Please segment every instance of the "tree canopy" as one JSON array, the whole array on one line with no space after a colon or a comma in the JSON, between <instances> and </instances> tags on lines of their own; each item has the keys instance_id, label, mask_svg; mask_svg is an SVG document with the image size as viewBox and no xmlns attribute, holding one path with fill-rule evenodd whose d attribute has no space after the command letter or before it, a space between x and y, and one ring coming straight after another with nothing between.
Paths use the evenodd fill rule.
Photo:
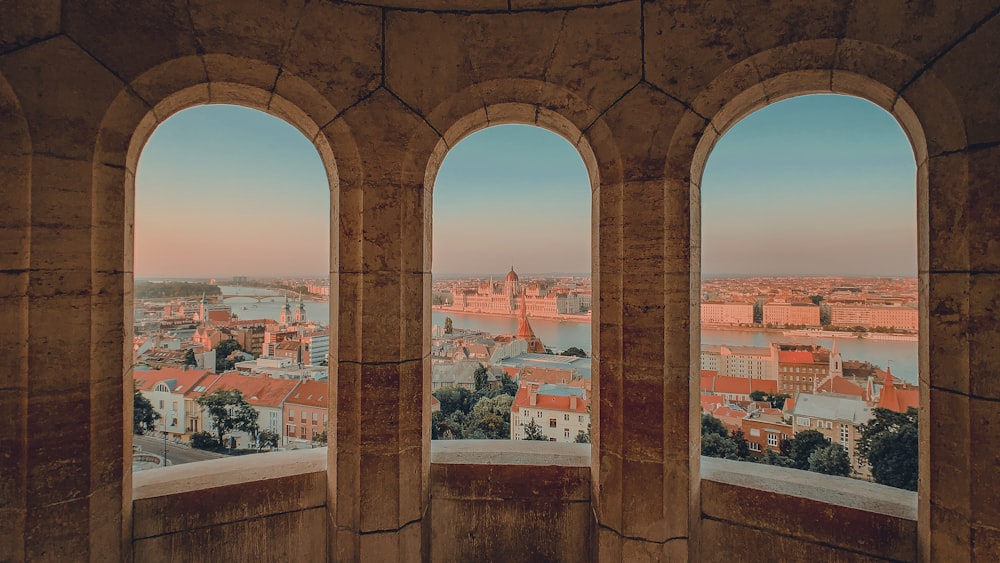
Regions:
<instances>
[{"instance_id":1,"label":"tree canopy","mask_svg":"<svg viewBox=\"0 0 1000 563\"><path fill-rule=\"evenodd\" d=\"M251 435L255 442L259 429L257 422L258 413L244 398L242 392L238 390L218 389L209 394L203 395L197 399L197 403L205 410L211 419L217 434L217 439L220 444L225 444L225 437L233 431L242 431Z\"/></svg>"},{"instance_id":2,"label":"tree canopy","mask_svg":"<svg viewBox=\"0 0 1000 563\"><path fill-rule=\"evenodd\" d=\"M543 441L547 440L542 431L541 427L537 425L533 418L525 428L525 434L524 439L527 440Z\"/></svg>"},{"instance_id":3,"label":"tree canopy","mask_svg":"<svg viewBox=\"0 0 1000 563\"><path fill-rule=\"evenodd\" d=\"M576 356L582 358L588 357L585 351L577 347L570 347L559 354L565 356Z\"/></svg>"},{"instance_id":4,"label":"tree canopy","mask_svg":"<svg viewBox=\"0 0 1000 563\"><path fill-rule=\"evenodd\" d=\"M231 370L235 367L235 362L228 360L228 357L235 351L242 351L243 349L239 342L233 339L227 339L221 341L219 345L215 348L216 356L216 371L220 373Z\"/></svg>"},{"instance_id":5,"label":"tree canopy","mask_svg":"<svg viewBox=\"0 0 1000 563\"><path fill-rule=\"evenodd\" d=\"M832 475L845 476L849 476L851 472L851 463L846 449L839 444L831 444L816 448L810 455L808 460L810 471Z\"/></svg>"},{"instance_id":6,"label":"tree canopy","mask_svg":"<svg viewBox=\"0 0 1000 563\"><path fill-rule=\"evenodd\" d=\"M143 434L148 431L155 429L155 423L162 417L154 409L151 403L138 389L134 389L133 430L135 434Z\"/></svg>"},{"instance_id":7,"label":"tree canopy","mask_svg":"<svg viewBox=\"0 0 1000 563\"><path fill-rule=\"evenodd\" d=\"M915 491L917 487L918 477L918 451L919 447L917 410L911 408L904 414L877 407L874 411L874 418L860 428L861 435L856 446L860 458L867 461L871 466L872 477L877 483Z\"/></svg>"},{"instance_id":8,"label":"tree canopy","mask_svg":"<svg viewBox=\"0 0 1000 563\"><path fill-rule=\"evenodd\" d=\"M790 446L789 457L795 464L796 468L809 470L810 466L809 458L817 448L826 447L828 444L827 438L820 432L815 430L805 430L797 433L790 441Z\"/></svg>"},{"instance_id":9,"label":"tree canopy","mask_svg":"<svg viewBox=\"0 0 1000 563\"><path fill-rule=\"evenodd\" d=\"M222 294L221 288L217 285L194 282L165 281L167 282L140 282L135 285L135 299L157 299L187 297L216 296Z\"/></svg>"},{"instance_id":10,"label":"tree canopy","mask_svg":"<svg viewBox=\"0 0 1000 563\"><path fill-rule=\"evenodd\" d=\"M716 434L724 438L728 438L729 432L722 421L716 418L711 413L704 413L702 416L701 429L701 433L703 437L709 434Z\"/></svg>"}]
</instances>

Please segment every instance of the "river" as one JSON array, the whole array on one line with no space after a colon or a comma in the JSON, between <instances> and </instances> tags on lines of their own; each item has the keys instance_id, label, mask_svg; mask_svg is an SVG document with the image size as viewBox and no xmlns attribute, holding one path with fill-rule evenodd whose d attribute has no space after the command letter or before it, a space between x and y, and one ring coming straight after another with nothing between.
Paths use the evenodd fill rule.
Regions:
<instances>
[{"instance_id":1,"label":"river","mask_svg":"<svg viewBox=\"0 0 1000 563\"><path fill-rule=\"evenodd\" d=\"M882 341L848 338L840 338L837 344L844 360L867 361L884 368L889 361L894 375L912 383L917 382L918 342ZM572 346L591 352L591 323L570 322L537 318L530 321L536 334L546 346L561 351ZM702 343L707 344L723 344L737 346L767 346L772 342L817 343L829 348L833 346L832 339L821 339L783 335L779 332L707 329L702 331ZM270 318L279 319L285 298L265 289L249 287L219 286L225 294L267 294L276 296L259 303L253 298L230 298L225 301L241 319ZM443 326L445 317L451 317L455 327L481 330L493 334L516 333L518 324L516 318L472 315L434 310L432 314L432 324ZM306 300L305 304L307 319L329 325L329 303ZM298 305L294 301L293 310Z\"/></svg>"}]
</instances>

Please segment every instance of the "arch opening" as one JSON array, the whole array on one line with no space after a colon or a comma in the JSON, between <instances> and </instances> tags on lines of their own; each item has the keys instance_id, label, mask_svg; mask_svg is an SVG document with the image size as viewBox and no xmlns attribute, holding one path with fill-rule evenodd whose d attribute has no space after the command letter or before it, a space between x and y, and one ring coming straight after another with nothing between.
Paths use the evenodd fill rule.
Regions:
<instances>
[{"instance_id":1,"label":"arch opening","mask_svg":"<svg viewBox=\"0 0 1000 563\"><path fill-rule=\"evenodd\" d=\"M744 459L820 472L845 475L917 490L917 410L920 400L920 349L928 343L919 337L921 309L926 307L916 279L923 266L922 203L926 180L919 174L922 132L909 129L915 121L901 100L892 113L862 98L826 94L795 97L788 91L766 105L737 97L720 114L729 116L720 136L706 135L696 152L692 168L693 188L701 202L694 259L700 272L700 387L696 394L701 402L703 455ZM906 438L892 445L910 454L906 464L889 465L871 445L878 435L879 424L890 420L889 426ZM853 412L852 421L836 413Z\"/></svg>"},{"instance_id":2,"label":"arch opening","mask_svg":"<svg viewBox=\"0 0 1000 563\"><path fill-rule=\"evenodd\" d=\"M479 438L590 442L591 381L597 372L591 364L593 338L591 334L594 287L591 264L593 253L591 196L582 186L597 186L590 149L580 147L582 136L576 134L574 147L563 129L519 124L459 124L444 137L461 139L450 147L442 140L429 165L425 184L434 194L433 272L431 346L431 439Z\"/></svg>"},{"instance_id":3,"label":"arch opening","mask_svg":"<svg viewBox=\"0 0 1000 563\"><path fill-rule=\"evenodd\" d=\"M136 434L134 444L160 456L159 465L187 462L242 450L301 449L325 444L331 417L328 366L336 355L336 342L331 343L330 267L336 252L329 244L333 220L331 200L337 188L336 169L323 135L303 137L304 128L254 108L202 103L180 94L192 104L177 112L169 98L170 117L146 119L135 133L127 156L136 174L127 176L126 208L135 221L135 235L126 237L127 257L134 265L135 291L127 291L126 311L134 313L135 321L125 325L136 336L127 340L136 389L134 429L155 433L157 442Z\"/></svg>"}]
</instances>

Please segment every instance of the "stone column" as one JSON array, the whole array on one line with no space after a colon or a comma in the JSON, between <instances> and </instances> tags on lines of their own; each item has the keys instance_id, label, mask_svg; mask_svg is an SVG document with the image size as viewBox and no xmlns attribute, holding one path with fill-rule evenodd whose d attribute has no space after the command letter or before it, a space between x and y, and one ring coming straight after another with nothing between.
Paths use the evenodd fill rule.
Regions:
<instances>
[{"instance_id":1,"label":"stone column","mask_svg":"<svg viewBox=\"0 0 1000 563\"><path fill-rule=\"evenodd\" d=\"M429 342L423 335L429 325L430 277L429 198L423 187L423 160L409 156L414 151L428 155L438 136L387 90L381 89L328 126L327 136L334 139L340 131L350 132L356 142L361 169L355 182L341 174L339 252L339 360L337 364L337 445L334 459L337 494L331 552L337 560L397 561L421 559L429 466L429 442L425 434L429 425Z\"/></svg>"},{"instance_id":2,"label":"stone column","mask_svg":"<svg viewBox=\"0 0 1000 563\"><path fill-rule=\"evenodd\" d=\"M594 269L600 272L599 332L595 454L594 470L597 558L603 562L633 559L683 561L689 558L692 521L697 521L697 452L692 453L692 444L698 440L691 413L693 348L690 299L697 276L691 265L690 192L687 183L672 181L665 172L671 137L685 111L684 107L646 84L638 85L605 115L608 131L589 131L601 169L599 206L598 262ZM618 160L601 148L610 145L617 147ZM603 142L603 135L611 136L612 143Z\"/></svg>"},{"instance_id":3,"label":"stone column","mask_svg":"<svg viewBox=\"0 0 1000 563\"><path fill-rule=\"evenodd\" d=\"M13 146L4 148L3 181L5 230L4 256L3 327L12 332L4 344L13 346L0 393L5 413L11 413L3 432L3 532L0 552L19 560L128 560L131 485L123 449L127 412L124 383L129 374L124 363L124 230L123 166L110 163L118 182L117 197L95 190L94 179L104 173L107 163L96 162L95 144L106 109L122 88L121 82L66 36L58 36L6 54L0 61L0 72L8 81L20 107L5 106L14 116L23 111L30 136L30 172L24 167L26 139L6 118L0 138Z\"/></svg>"}]
</instances>

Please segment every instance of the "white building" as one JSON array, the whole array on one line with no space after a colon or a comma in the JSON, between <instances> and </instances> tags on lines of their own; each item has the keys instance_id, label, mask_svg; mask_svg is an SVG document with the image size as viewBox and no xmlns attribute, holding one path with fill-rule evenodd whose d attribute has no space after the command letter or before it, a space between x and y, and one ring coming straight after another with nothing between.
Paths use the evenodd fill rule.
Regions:
<instances>
[{"instance_id":1,"label":"white building","mask_svg":"<svg viewBox=\"0 0 1000 563\"><path fill-rule=\"evenodd\" d=\"M514 440L524 439L527 426L534 422L549 441L574 442L580 432L588 433L590 418L588 410L589 402L586 391L583 387L560 384L546 384L540 385L526 384L520 388L511 408L510 437Z\"/></svg>"}]
</instances>

